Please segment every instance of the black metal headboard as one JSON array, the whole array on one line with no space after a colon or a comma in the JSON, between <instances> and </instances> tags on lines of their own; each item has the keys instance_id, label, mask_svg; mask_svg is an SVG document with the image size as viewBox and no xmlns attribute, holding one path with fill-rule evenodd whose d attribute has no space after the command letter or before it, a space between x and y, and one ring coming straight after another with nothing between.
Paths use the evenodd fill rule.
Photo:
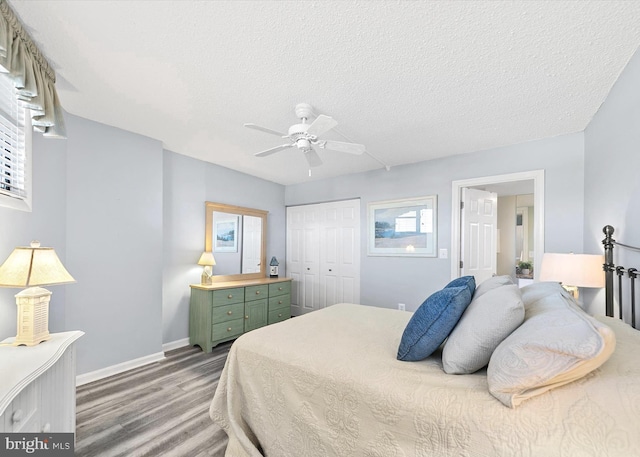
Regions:
<instances>
[{"instance_id":1,"label":"black metal headboard","mask_svg":"<svg viewBox=\"0 0 640 457\"><path fill-rule=\"evenodd\" d=\"M608 225L603 228L605 238L602 242L604 246L605 256L605 262L603 266L605 273L605 290L606 316L614 317L614 271L617 277L618 307L618 313L621 320L623 316L623 278L626 273L629 279L630 302L631 314L631 325L636 329L636 318L635 281L638 276L638 270L635 268L627 268L620 266L616 266L613 261L613 250L614 246L619 246L633 251L640 252L640 248L627 245L617 242L612 237L614 230L612 226Z\"/></svg>"}]
</instances>

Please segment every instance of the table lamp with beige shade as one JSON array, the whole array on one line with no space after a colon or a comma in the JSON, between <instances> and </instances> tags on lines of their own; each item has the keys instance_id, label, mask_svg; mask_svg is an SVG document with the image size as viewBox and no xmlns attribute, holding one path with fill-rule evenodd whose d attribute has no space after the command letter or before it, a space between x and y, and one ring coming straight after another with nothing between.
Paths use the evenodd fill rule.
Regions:
<instances>
[{"instance_id":1,"label":"table lamp with beige shade","mask_svg":"<svg viewBox=\"0 0 640 457\"><path fill-rule=\"evenodd\" d=\"M39 286L71 283L76 282L62 264L52 247L40 247L39 241L33 241L29 247L16 247L14 250L0 267L0 287L19 288L27 288L15 295L17 307L17 335L12 345L16 346L21 345L34 346L49 338L48 324L49 312L49 303L52 292Z\"/></svg>"},{"instance_id":2,"label":"table lamp with beige shade","mask_svg":"<svg viewBox=\"0 0 640 457\"><path fill-rule=\"evenodd\" d=\"M539 278L540 281L551 281L560 282L564 288L573 294L574 298L578 301L579 295L578 287L601 288L605 287L605 275L603 267L604 261L604 256L600 255L555 253L545 253L543 256Z\"/></svg>"},{"instance_id":3,"label":"table lamp with beige shade","mask_svg":"<svg viewBox=\"0 0 640 457\"><path fill-rule=\"evenodd\" d=\"M216 265L216 261L211 251L206 251L202 253L202 254L197 264L204 267L203 272L201 276L201 285L212 285L212 266Z\"/></svg>"}]
</instances>

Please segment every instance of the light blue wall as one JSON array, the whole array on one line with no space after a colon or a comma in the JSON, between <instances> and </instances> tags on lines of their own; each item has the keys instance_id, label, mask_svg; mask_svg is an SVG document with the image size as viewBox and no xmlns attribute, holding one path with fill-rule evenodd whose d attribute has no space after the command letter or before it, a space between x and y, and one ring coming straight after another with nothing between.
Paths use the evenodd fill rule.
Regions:
<instances>
[{"instance_id":1,"label":"light blue wall","mask_svg":"<svg viewBox=\"0 0 640 457\"><path fill-rule=\"evenodd\" d=\"M585 131L585 236L584 253L602 253L603 225L611 225L615 228L614 238L622 243L640 246L640 60L640 51L637 51L619 77L607 98ZM582 295L591 312L604 314L604 292L587 291ZM616 249L616 262L629 267L640 265L640 255L630 253L621 249Z\"/></svg>"},{"instance_id":2,"label":"light blue wall","mask_svg":"<svg viewBox=\"0 0 640 457\"><path fill-rule=\"evenodd\" d=\"M285 261L285 229L284 186L260 179L219 166L194 159L168 151L164 151L164 269L163 292L163 342L168 343L188 337L189 284L199 283L202 270L196 263L204 248L205 226L205 201L210 201L265 210L269 212L267 220L267 260L274 256Z\"/></svg>"},{"instance_id":3,"label":"light blue wall","mask_svg":"<svg viewBox=\"0 0 640 457\"><path fill-rule=\"evenodd\" d=\"M66 328L83 330L86 334L77 344L78 372L83 373L162 351L162 226L163 222L162 179L162 144L155 140L74 116L67 116L68 145L67 158L67 267L78 283L67 287L67 305Z\"/></svg>"},{"instance_id":4,"label":"light blue wall","mask_svg":"<svg viewBox=\"0 0 640 457\"><path fill-rule=\"evenodd\" d=\"M361 223L361 303L382 307L396 307L398 302L406 303L408 310L415 310L427 296L447 283L450 278L450 260L430 258L370 257L366 254L366 209L368 202L436 194L438 198L438 247L451 249L451 181L456 180L541 169L545 169L545 249L552 252L580 251L583 244L583 219L584 163L583 158L584 138L582 132L517 145L396 167L389 171L381 170L295 185L286 186L285 201L287 206L360 197L362 202Z\"/></svg>"}]
</instances>

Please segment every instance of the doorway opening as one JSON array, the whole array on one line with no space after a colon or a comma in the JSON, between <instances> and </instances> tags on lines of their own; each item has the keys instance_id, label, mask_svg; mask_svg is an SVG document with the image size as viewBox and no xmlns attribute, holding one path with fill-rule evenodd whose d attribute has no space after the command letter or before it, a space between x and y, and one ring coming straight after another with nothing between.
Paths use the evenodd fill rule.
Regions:
<instances>
[{"instance_id":1,"label":"doorway opening","mask_svg":"<svg viewBox=\"0 0 640 457\"><path fill-rule=\"evenodd\" d=\"M497 193L498 197L503 196L505 202L512 200L515 204L516 213L512 214L516 224L513 228L513 232L503 233L504 228L496 232L494 238L495 242L493 248L497 259L503 252L503 244L505 248L500 270L496 269L495 274L501 274L511 267L508 262L513 262L513 275L519 260L532 262L533 266L533 272L539 271L544 250L544 170L532 171L452 181L452 221L451 254L451 279L457 278L464 270L463 265L465 253L462 248L465 230L462 226L462 215L461 206L463 190L469 188L486 190ZM518 219L524 223L525 219L533 219L533 224L528 224L526 228L521 224L520 229L516 228ZM518 212L522 214L526 212L527 216L518 217ZM530 195L530 197L515 197L518 195ZM518 204L522 205L518 211ZM513 239L513 248L510 244Z\"/></svg>"}]
</instances>

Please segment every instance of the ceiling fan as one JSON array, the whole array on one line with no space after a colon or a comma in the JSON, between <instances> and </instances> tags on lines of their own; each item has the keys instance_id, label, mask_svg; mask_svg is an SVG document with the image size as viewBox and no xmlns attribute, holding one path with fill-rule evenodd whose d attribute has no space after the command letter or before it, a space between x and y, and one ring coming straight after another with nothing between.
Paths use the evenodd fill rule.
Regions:
<instances>
[{"instance_id":1,"label":"ceiling fan","mask_svg":"<svg viewBox=\"0 0 640 457\"><path fill-rule=\"evenodd\" d=\"M289 143L275 147L256 153L255 156L260 157L264 157L289 148L296 147L303 152L305 157L308 162L310 167L316 167L323 164L314 147L358 155L365 152L365 146L360 144L319 139L318 137L336 126L337 122L332 117L324 115L318 115L312 123L308 125L307 121L314 111L309 104L301 103L295 106L295 113L297 117L301 119L301 123L292 125L288 130L288 135L277 131L250 123L244 123L245 127L258 130L288 139Z\"/></svg>"}]
</instances>

